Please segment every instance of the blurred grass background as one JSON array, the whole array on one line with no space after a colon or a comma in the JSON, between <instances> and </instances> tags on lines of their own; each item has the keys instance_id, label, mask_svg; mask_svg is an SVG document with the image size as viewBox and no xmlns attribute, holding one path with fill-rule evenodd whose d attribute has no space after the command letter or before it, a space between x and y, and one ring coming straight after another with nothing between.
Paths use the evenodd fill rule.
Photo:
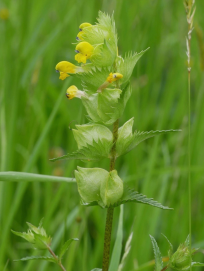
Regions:
<instances>
[{"instance_id":1,"label":"blurred grass background","mask_svg":"<svg viewBox=\"0 0 204 271\"><path fill-rule=\"evenodd\" d=\"M159 137L143 142L132 152L118 159L116 164L119 174L130 186L168 206L173 207L174 211L164 211L143 205L130 204L124 205L124 244L132 230L134 233L131 251L128 256L124 270L136 270L147 262L154 259L149 234L155 237L161 249L163 257L167 255L168 245L161 233L165 234L173 244L175 248L184 241L188 233L187 141L187 86L186 45L187 24L182 1L172 0L144 0L140 1L122 0L83 0L35 1L21 0L15 1L1 0L0 9L7 8L10 16L0 18L0 107L1 171L21 171L52 175L73 177L73 172L77 165L92 167L103 167L107 169L109 161L85 164L77 161L69 161L54 163L49 162L49 158L77 149L69 125L86 123L85 112L79 99L67 100L65 94L67 85L76 84L80 89L80 82L69 78L64 81L59 80L54 68L57 63L62 60L74 61L74 44L79 25L83 22L95 23L98 10L114 14L119 37L119 55L131 50L139 52L149 46L150 49L137 64L132 77L133 95L129 101L124 115L120 120L121 125L134 115L135 121L134 128L141 131L161 129L182 129L182 132ZM73 244L64 260L67 271L75 270L88 271L95 267L100 267L102 260L104 228L106 211L96 207L86 208L81 206L76 184L56 183L8 183L0 182L0 270L27 271L36 269L40 271L51 270L59 270L58 266L42 262L13 262L14 259L37 254L22 240L11 233L10 229L21 231L27 231L26 220L37 226L43 216L44 226L49 234L54 236L53 247L57 253L61 244L69 238L77 237L81 240ZM202 38L204 1L196 0L195 29L192 36L192 115L192 243L204 250L204 199L203 195L204 187L203 141L204 135L204 89L203 60L204 42ZM114 218L113 242L116 234L119 211L117 207ZM204 262L203 255L198 254L194 259ZM142 269L153 271L153 267Z\"/></svg>"}]
</instances>

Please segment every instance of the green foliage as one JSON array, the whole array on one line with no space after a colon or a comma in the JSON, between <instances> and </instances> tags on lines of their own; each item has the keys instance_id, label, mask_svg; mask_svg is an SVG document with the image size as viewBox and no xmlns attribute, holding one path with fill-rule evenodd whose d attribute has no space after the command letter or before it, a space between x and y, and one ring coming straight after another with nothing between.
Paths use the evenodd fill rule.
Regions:
<instances>
[{"instance_id":1,"label":"green foliage","mask_svg":"<svg viewBox=\"0 0 204 271\"><path fill-rule=\"evenodd\" d=\"M77 241L80 239L76 238L72 238L72 239L67 240L61 248L59 254L59 260L60 262L62 258L66 252L69 248L69 247L73 241Z\"/></svg>"},{"instance_id":2,"label":"green foliage","mask_svg":"<svg viewBox=\"0 0 204 271\"><path fill-rule=\"evenodd\" d=\"M123 207L121 204L120 209L120 213L118 227L116 238L113 250L110 264L109 271L118 271L118 269L120 261L122 249L123 233Z\"/></svg>"},{"instance_id":3,"label":"green foliage","mask_svg":"<svg viewBox=\"0 0 204 271\"><path fill-rule=\"evenodd\" d=\"M130 202L146 204L151 206L166 210L170 210L173 209L166 206L164 206L158 202L153 200L152 198L147 198L145 195L141 194L133 189L131 189L126 186L125 185L123 191L123 195L120 200L115 203L116 204L111 205L111 207L117 207L123 204L129 203ZM81 203L83 205L88 207L91 206L99 205L100 206L103 208L107 208L107 206L105 206L99 201L100 202L94 201L89 203L82 200Z\"/></svg>"},{"instance_id":4,"label":"green foliage","mask_svg":"<svg viewBox=\"0 0 204 271\"><path fill-rule=\"evenodd\" d=\"M100 190L101 184L104 180L109 178L108 177L109 173L105 170L100 168L85 168L77 167L77 171L75 171L75 177L77 182L78 188L79 193L82 199L83 200L87 202L98 201L102 200L101 199L100 194Z\"/></svg>"},{"instance_id":5,"label":"green foliage","mask_svg":"<svg viewBox=\"0 0 204 271\"><path fill-rule=\"evenodd\" d=\"M151 240L154 252L155 264L155 271L161 271L163 267L163 263L161 253L157 243L154 237L150 235Z\"/></svg>"},{"instance_id":6,"label":"green foliage","mask_svg":"<svg viewBox=\"0 0 204 271\"><path fill-rule=\"evenodd\" d=\"M18 236L25 239L26 240L34 246L34 248L41 249L47 249L47 248L51 243L51 237L47 236L47 234L43 227L42 228L42 223L40 223L39 227L36 227L30 223L27 222L27 224L29 227L30 228L27 233L24 232L22 233L11 230L13 231L11 232Z\"/></svg>"},{"instance_id":7,"label":"green foliage","mask_svg":"<svg viewBox=\"0 0 204 271\"><path fill-rule=\"evenodd\" d=\"M57 260L52 257L48 256L30 256L26 257L19 259L13 261L23 261L38 260L42 260L50 262L57 263Z\"/></svg>"},{"instance_id":8,"label":"green foliage","mask_svg":"<svg viewBox=\"0 0 204 271\"><path fill-rule=\"evenodd\" d=\"M122 87L128 82L132 74L134 68L137 62L140 58L149 48L145 49L147 50L142 51L139 53L134 53L130 52L126 55L124 59L120 56L117 57L116 61L117 65L117 69L119 73L123 74L123 78L121 80Z\"/></svg>"},{"instance_id":9,"label":"green foliage","mask_svg":"<svg viewBox=\"0 0 204 271\"><path fill-rule=\"evenodd\" d=\"M109 172L108 178L105 179L101 182L100 193L103 204L107 207L114 205L119 200L120 200L123 195L123 182L118 175L116 170L113 170Z\"/></svg>"},{"instance_id":10,"label":"green foliage","mask_svg":"<svg viewBox=\"0 0 204 271\"><path fill-rule=\"evenodd\" d=\"M171 132L177 132L181 130L167 130L143 132L135 131L136 132L132 133L132 128L134 120L134 118L133 118L128 121L119 129L118 140L116 143L116 147L117 157L119 156L127 153L137 146L138 144L147 139L153 137L157 135L165 134Z\"/></svg>"},{"instance_id":11,"label":"green foliage","mask_svg":"<svg viewBox=\"0 0 204 271\"><path fill-rule=\"evenodd\" d=\"M100 140L104 147L107 153L107 155L109 154L110 148L112 144L113 138L111 131L106 127L102 125L93 123L89 123L91 124L81 125L76 125L77 131L76 129L72 129L73 133L79 149L83 148L83 147L87 146L88 143L90 146L93 142L94 140L96 143Z\"/></svg>"},{"instance_id":12,"label":"green foliage","mask_svg":"<svg viewBox=\"0 0 204 271\"><path fill-rule=\"evenodd\" d=\"M88 94L91 94L96 93L97 89L105 82L108 76L112 70L112 67L100 67L94 66L91 70L87 72L81 73L76 74L76 77L80 79L82 82L83 89L87 91Z\"/></svg>"},{"instance_id":13,"label":"green foliage","mask_svg":"<svg viewBox=\"0 0 204 271\"><path fill-rule=\"evenodd\" d=\"M77 167L78 171L75 171L75 176L78 186L78 190L83 202L91 203L94 202L98 202L96 203L103 207L108 207L118 201L122 197L123 193L123 183L117 174L117 171L115 170L109 172L103 169L99 168L83 168Z\"/></svg>"}]
</instances>

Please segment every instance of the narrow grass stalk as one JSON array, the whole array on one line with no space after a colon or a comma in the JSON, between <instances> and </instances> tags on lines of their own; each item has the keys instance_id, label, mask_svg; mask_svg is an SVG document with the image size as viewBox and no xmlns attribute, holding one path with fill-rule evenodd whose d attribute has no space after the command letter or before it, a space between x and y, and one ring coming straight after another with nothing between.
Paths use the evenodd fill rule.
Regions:
<instances>
[{"instance_id":1,"label":"narrow grass stalk","mask_svg":"<svg viewBox=\"0 0 204 271\"><path fill-rule=\"evenodd\" d=\"M102 270L104 271L108 271L109 266L110 254L110 249L111 237L113 218L114 208L110 207L107 210L106 224L105 229L104 246L103 259ZM116 154L116 143L118 136L119 119L118 121L117 119L113 126L113 145L111 151L110 170L110 171L114 170L115 166Z\"/></svg>"},{"instance_id":2,"label":"narrow grass stalk","mask_svg":"<svg viewBox=\"0 0 204 271\"><path fill-rule=\"evenodd\" d=\"M191 232L192 228L191 223L192 225L191 216L191 209L192 205L191 200L191 83L190 85L191 79L191 36L193 29L193 19L195 12L195 7L193 10L193 6L195 2L195 0L185 0L184 5L186 10L188 27L188 33L186 41L187 48L188 74L188 196L189 224L189 239L190 255L191 253L191 242L192 244L191 237ZM190 270L192 270L192 267L190 267Z\"/></svg>"}]
</instances>

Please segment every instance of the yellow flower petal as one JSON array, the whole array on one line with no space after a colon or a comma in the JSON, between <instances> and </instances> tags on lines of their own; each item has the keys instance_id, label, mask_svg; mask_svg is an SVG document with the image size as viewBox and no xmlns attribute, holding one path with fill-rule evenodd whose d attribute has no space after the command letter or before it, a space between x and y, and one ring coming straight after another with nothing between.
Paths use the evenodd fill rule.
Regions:
<instances>
[{"instance_id":1,"label":"yellow flower petal","mask_svg":"<svg viewBox=\"0 0 204 271\"><path fill-rule=\"evenodd\" d=\"M69 87L66 92L66 95L68 99L74 99L72 98L76 97L78 90L78 88L74 85L73 85Z\"/></svg>"},{"instance_id":2,"label":"yellow flower petal","mask_svg":"<svg viewBox=\"0 0 204 271\"><path fill-rule=\"evenodd\" d=\"M77 63L86 63L87 58L86 57L86 56L80 53L79 53L75 55L75 60L79 62Z\"/></svg>"},{"instance_id":3,"label":"yellow flower petal","mask_svg":"<svg viewBox=\"0 0 204 271\"><path fill-rule=\"evenodd\" d=\"M62 80L63 80L70 76L71 75L66 74L68 73L60 72L60 74L59 79Z\"/></svg>"},{"instance_id":4,"label":"yellow flower petal","mask_svg":"<svg viewBox=\"0 0 204 271\"><path fill-rule=\"evenodd\" d=\"M93 26L89 23L82 23L79 27L80 31L84 30L83 29L83 28Z\"/></svg>"},{"instance_id":5,"label":"yellow flower petal","mask_svg":"<svg viewBox=\"0 0 204 271\"><path fill-rule=\"evenodd\" d=\"M85 32L81 31L77 34L77 38L75 39L79 40L83 40L83 37L82 37L84 33Z\"/></svg>"},{"instance_id":6,"label":"yellow flower petal","mask_svg":"<svg viewBox=\"0 0 204 271\"><path fill-rule=\"evenodd\" d=\"M122 78L124 76L122 74L118 73L110 73L106 80L107 82L111 83L116 81Z\"/></svg>"},{"instance_id":7,"label":"yellow flower petal","mask_svg":"<svg viewBox=\"0 0 204 271\"><path fill-rule=\"evenodd\" d=\"M64 73L74 73L72 74L76 73L76 69L77 67L73 64L67 61L62 61L58 63L55 68L56 70Z\"/></svg>"},{"instance_id":8,"label":"yellow flower petal","mask_svg":"<svg viewBox=\"0 0 204 271\"><path fill-rule=\"evenodd\" d=\"M86 56L86 59L90 58L93 53L94 48L90 43L86 42L79 42L81 43L77 44L76 49L77 52L82 54L82 55Z\"/></svg>"}]
</instances>

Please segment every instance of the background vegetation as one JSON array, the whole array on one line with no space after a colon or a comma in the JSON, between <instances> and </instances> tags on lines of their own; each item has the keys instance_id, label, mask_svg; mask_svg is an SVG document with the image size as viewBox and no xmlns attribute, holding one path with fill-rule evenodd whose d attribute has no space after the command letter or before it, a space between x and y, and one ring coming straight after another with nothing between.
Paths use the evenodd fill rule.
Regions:
<instances>
[{"instance_id":1,"label":"background vegetation","mask_svg":"<svg viewBox=\"0 0 204 271\"><path fill-rule=\"evenodd\" d=\"M131 50L139 52L150 46L150 50L139 60L132 77L133 95L127 106L124 116L120 120L120 126L134 115L136 129L142 131L161 129L182 129L182 133L175 133L147 140L130 153L116 161L116 167L120 175L129 186L148 196L154 198L165 205L173 207L174 211L165 211L137 204L128 204L124 206L124 243L132 231L134 232L131 250L127 259L127 264L124 270L135 270L154 258L149 234L155 237L164 256L167 255L168 244L161 233L165 234L176 247L188 236L188 207L187 164L187 84L186 47L187 24L182 0L144 0L140 1L122 0L88 0L31 1L25 0L12 1L2 0L0 8L8 8L9 16L7 20L0 19L0 81L1 85L0 89L1 161L1 171L20 171L73 177L73 172L77 165L85 165L81 162L70 161L51 163L48 159L77 148L69 126L86 123L85 111L79 99L69 101L65 96L66 87L75 83L80 88L80 83L70 78L60 82L54 68L57 63L62 60L74 61L74 44L80 23L85 22L95 23L98 11L114 12L119 38L119 54ZM0 182L0 270L26 271L33 270L59 270L58 266L42 262L13 262L13 260L35 253L27 243L12 234L10 230L27 231L26 220L37 226L43 216L44 226L49 234L54 236L53 247L57 252L59 245L69 238L79 237L80 241L73 244L64 260L67 270L88 271L95 267L101 267L105 219L105 211L97 207L86 208L79 205L80 200L77 190L76 184L56 183L8 183ZM192 173L192 243L204 250L204 221L203 217L204 205L203 193L204 189L203 141L204 135L203 123L204 119L204 56L199 51L204 49L202 37L204 1L196 0L195 29L192 36ZM117 207L114 217L113 241L116 234L119 211ZM100 166L108 169L108 161L97 163L90 163L85 166L94 167ZM203 262L202 254L195 259Z\"/></svg>"}]
</instances>

